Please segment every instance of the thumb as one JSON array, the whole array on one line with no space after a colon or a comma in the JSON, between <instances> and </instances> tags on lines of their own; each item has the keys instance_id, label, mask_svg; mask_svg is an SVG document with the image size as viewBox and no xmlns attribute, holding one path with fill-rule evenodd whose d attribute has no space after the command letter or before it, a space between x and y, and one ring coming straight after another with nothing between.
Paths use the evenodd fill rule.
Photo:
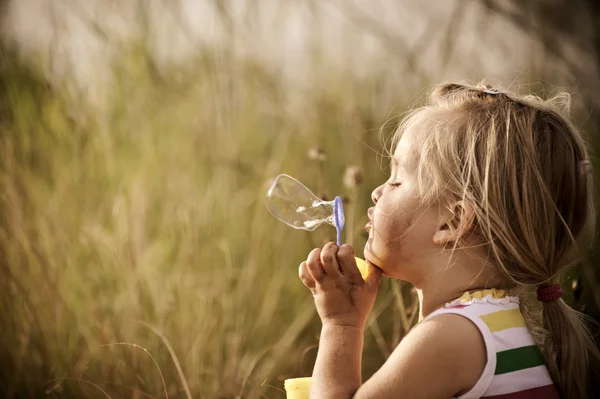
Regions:
<instances>
[{"instance_id":1,"label":"thumb","mask_svg":"<svg viewBox=\"0 0 600 399\"><path fill-rule=\"evenodd\" d=\"M368 269L367 276L365 280L366 285L371 289L377 290L382 278L383 273L381 269L373 264L369 261L367 261Z\"/></svg>"}]
</instances>

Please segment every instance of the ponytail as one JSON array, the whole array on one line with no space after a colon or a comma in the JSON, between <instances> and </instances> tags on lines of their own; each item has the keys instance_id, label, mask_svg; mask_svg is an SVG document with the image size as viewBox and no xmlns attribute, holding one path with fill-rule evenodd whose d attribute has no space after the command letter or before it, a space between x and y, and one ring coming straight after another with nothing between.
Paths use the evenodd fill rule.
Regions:
<instances>
[{"instance_id":1,"label":"ponytail","mask_svg":"<svg viewBox=\"0 0 600 399\"><path fill-rule=\"evenodd\" d=\"M598 373L598 366L600 366L600 354L584 321L584 316L567 305L561 298L550 302L542 302L542 322L543 330L541 338L541 346L549 371L559 390L562 399L589 398L594 382L593 373Z\"/></svg>"}]
</instances>

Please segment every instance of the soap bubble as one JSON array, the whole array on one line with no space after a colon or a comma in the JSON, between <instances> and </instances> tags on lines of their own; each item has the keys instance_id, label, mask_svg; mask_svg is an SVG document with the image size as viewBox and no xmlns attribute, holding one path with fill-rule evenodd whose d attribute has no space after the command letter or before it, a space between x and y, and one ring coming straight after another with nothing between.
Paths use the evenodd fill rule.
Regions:
<instances>
[{"instance_id":1,"label":"soap bubble","mask_svg":"<svg viewBox=\"0 0 600 399\"><path fill-rule=\"evenodd\" d=\"M335 227L338 231L338 238L345 222L341 200L338 196L332 201L325 201L317 197L304 185L289 175L282 174L276 177L268 191L266 199L266 205L268 210L277 218L293 228L312 231L323 224L329 224Z\"/></svg>"}]
</instances>

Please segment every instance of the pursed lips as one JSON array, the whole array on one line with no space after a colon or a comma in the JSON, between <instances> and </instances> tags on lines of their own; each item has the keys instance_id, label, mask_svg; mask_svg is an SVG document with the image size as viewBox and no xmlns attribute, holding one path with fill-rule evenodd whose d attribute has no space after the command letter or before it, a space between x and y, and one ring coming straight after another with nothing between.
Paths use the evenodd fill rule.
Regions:
<instances>
[{"instance_id":1,"label":"pursed lips","mask_svg":"<svg viewBox=\"0 0 600 399\"><path fill-rule=\"evenodd\" d=\"M372 218L374 210L374 207L372 207L368 209L367 213L369 221L365 226L365 229L368 233L372 228Z\"/></svg>"},{"instance_id":2,"label":"pursed lips","mask_svg":"<svg viewBox=\"0 0 600 399\"><path fill-rule=\"evenodd\" d=\"M370 207L367 212L368 217L369 221L372 221L373 211L374 213L374 207Z\"/></svg>"}]
</instances>

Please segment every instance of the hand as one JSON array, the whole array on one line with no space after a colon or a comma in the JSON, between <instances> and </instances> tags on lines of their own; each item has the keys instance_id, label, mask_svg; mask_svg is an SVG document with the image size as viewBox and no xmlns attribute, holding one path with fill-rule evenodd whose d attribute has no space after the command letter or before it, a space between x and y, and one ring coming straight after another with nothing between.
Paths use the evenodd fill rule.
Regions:
<instances>
[{"instance_id":1,"label":"hand","mask_svg":"<svg viewBox=\"0 0 600 399\"><path fill-rule=\"evenodd\" d=\"M371 311L375 300L382 274L381 270L369 262L368 278L364 281L354 259L355 251L350 245L346 244L339 247L331 241L321 249L317 248L310 252L307 260L300 265L299 270L300 279L312 292L318 313L324 325L329 324L365 328L367 318Z\"/></svg>"}]
</instances>

